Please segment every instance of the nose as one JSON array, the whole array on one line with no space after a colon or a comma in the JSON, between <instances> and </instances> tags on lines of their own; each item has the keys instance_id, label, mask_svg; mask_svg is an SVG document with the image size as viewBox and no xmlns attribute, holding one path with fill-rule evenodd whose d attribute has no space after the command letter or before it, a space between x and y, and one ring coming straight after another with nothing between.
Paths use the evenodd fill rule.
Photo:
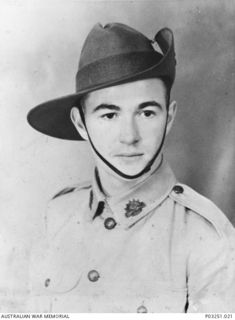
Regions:
<instances>
[{"instance_id":1,"label":"nose","mask_svg":"<svg viewBox=\"0 0 235 320\"><path fill-rule=\"evenodd\" d=\"M138 126L135 119L131 117L130 118L128 117L127 119L123 119L120 129L120 142L124 144L131 145L138 143L139 139L140 141L139 129L138 131Z\"/></svg>"}]
</instances>

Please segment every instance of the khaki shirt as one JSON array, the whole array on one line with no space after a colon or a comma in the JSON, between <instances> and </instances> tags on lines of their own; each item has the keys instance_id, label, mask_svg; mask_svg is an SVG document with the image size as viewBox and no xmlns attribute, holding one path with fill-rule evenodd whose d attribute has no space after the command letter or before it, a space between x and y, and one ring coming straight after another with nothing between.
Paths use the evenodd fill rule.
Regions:
<instances>
[{"instance_id":1,"label":"khaki shirt","mask_svg":"<svg viewBox=\"0 0 235 320\"><path fill-rule=\"evenodd\" d=\"M164 161L160 168L146 180L124 194L106 199L100 189L95 177L92 183L66 189L56 195L49 205L46 221L47 225L47 241L36 250L32 260L31 277L32 289L27 311L38 312L235 312L235 271L234 248L235 240L234 229L224 214L210 201L185 185L178 183L168 164Z\"/></svg>"}]
</instances>

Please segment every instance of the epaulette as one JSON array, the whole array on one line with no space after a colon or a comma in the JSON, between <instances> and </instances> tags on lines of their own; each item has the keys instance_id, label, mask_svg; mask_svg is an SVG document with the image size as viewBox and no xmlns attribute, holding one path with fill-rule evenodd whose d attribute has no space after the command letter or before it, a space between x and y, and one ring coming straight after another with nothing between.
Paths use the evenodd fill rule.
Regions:
<instances>
[{"instance_id":1,"label":"epaulette","mask_svg":"<svg viewBox=\"0 0 235 320\"><path fill-rule=\"evenodd\" d=\"M224 237L226 233L232 231L232 225L226 216L212 201L198 193L194 190L188 186L183 184L178 183L172 190L169 196L174 200L183 206L195 212L201 216L212 224L216 230L220 237Z\"/></svg>"},{"instance_id":2,"label":"epaulette","mask_svg":"<svg viewBox=\"0 0 235 320\"><path fill-rule=\"evenodd\" d=\"M91 183L87 181L88 182L84 182L80 184L79 184L69 187L67 187L63 189L57 193L52 197L52 200L54 200L54 199L63 195L65 195L69 193L71 193L75 191L78 191L84 189L89 189L91 187Z\"/></svg>"},{"instance_id":3,"label":"epaulette","mask_svg":"<svg viewBox=\"0 0 235 320\"><path fill-rule=\"evenodd\" d=\"M48 239L50 239L59 233L63 229L73 216L77 215L79 213L79 209L82 201L88 202L89 195L88 197L89 191L88 193L84 193L81 191L85 191L91 187L91 182L82 182L82 183L71 186L63 189L54 195L49 201L47 207L46 213L44 218L45 220L45 226Z\"/></svg>"}]
</instances>

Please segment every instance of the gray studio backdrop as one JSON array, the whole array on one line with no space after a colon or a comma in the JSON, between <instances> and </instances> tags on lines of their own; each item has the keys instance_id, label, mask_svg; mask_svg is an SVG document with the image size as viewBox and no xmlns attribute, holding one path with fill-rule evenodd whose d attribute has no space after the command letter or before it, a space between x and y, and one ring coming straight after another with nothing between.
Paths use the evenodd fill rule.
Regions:
<instances>
[{"instance_id":1,"label":"gray studio backdrop","mask_svg":"<svg viewBox=\"0 0 235 320\"><path fill-rule=\"evenodd\" d=\"M71 142L50 138L32 130L26 122L26 115L30 108L46 100L74 92L75 85L74 80L79 55L84 38L95 23L121 22L126 23L138 29L151 38L161 27L168 26L174 30L177 56L177 78L172 97L178 101L178 112L175 124L167 141L166 154L179 180L188 184L214 201L226 214L231 221L235 223L234 207L235 203L234 189L235 183L235 160L234 59L235 40L234 35L235 8L234 1L191 1L187 0L171 1L84 1L68 0L54 1L1 0L0 5L0 167L0 204L1 208L0 239L0 311L25 311L17 303L27 289L28 258L31 248L41 235L42 229L42 219L48 199L62 188L74 183L88 179L93 165L90 152L84 142Z\"/></svg>"}]
</instances>

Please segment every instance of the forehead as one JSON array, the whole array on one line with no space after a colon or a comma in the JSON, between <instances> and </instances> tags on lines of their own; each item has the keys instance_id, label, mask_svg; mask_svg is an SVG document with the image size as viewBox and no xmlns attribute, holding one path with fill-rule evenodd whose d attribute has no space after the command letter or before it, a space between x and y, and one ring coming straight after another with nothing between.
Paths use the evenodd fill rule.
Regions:
<instances>
[{"instance_id":1,"label":"forehead","mask_svg":"<svg viewBox=\"0 0 235 320\"><path fill-rule=\"evenodd\" d=\"M98 90L91 92L87 95L85 100L87 105L93 106L98 105L101 103L110 103L120 105L124 102L130 102L134 103L143 102L146 100L154 99L163 104L165 100L165 90L166 92L165 86L162 80L157 78L149 79L140 80L110 87Z\"/></svg>"}]
</instances>

